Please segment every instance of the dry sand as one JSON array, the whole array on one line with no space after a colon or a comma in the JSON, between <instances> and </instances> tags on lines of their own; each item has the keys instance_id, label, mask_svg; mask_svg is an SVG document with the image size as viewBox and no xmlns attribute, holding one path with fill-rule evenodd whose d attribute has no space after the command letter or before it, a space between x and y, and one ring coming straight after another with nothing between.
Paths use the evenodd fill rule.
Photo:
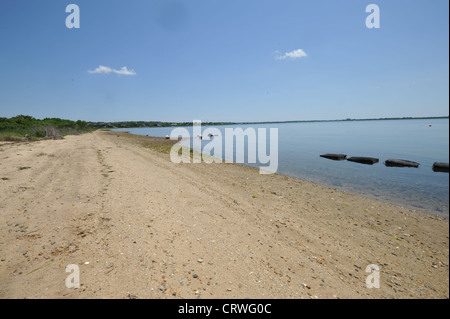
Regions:
<instances>
[{"instance_id":1,"label":"dry sand","mask_svg":"<svg viewBox=\"0 0 450 319\"><path fill-rule=\"evenodd\" d=\"M0 298L449 298L449 226L447 220L385 202L353 195L305 181L280 175L260 175L255 169L233 164L173 164L169 158L164 140L132 136L127 134L98 131L78 136L69 136L64 139L24 143L4 143L0 145ZM66 267L69 263L79 265L81 288L73 289L66 288ZM367 289L365 281L368 274L365 270L370 263L380 267L380 288Z\"/></svg>"}]
</instances>

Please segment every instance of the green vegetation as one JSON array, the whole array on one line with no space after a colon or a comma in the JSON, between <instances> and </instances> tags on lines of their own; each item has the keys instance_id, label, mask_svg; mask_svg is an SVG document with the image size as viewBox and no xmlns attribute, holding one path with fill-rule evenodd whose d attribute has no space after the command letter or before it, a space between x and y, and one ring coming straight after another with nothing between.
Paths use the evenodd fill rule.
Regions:
<instances>
[{"instance_id":1,"label":"green vegetation","mask_svg":"<svg viewBox=\"0 0 450 319\"><path fill-rule=\"evenodd\" d=\"M16 141L26 139L55 138L60 138L65 135L82 133L91 130L88 126L87 122L79 120L80 121L74 121L57 118L46 118L42 120L26 115L19 115L8 119L9 118L0 117L0 140L7 141Z\"/></svg>"}]
</instances>

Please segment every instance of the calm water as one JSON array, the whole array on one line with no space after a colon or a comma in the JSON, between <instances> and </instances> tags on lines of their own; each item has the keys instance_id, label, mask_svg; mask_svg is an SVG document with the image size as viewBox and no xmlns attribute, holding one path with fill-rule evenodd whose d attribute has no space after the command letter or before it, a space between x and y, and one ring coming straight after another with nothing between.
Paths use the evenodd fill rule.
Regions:
<instances>
[{"instance_id":1,"label":"calm water","mask_svg":"<svg viewBox=\"0 0 450 319\"><path fill-rule=\"evenodd\" d=\"M431 167L434 162L449 162L449 119L439 119L437 120L406 120L325 122L255 125L244 125L238 127L269 128L278 128L279 142L278 165L278 173L284 174L309 180L350 192L387 200L410 207L422 209L448 217L449 213L449 174L433 172ZM379 158L381 162L372 166L345 161L334 161L318 157L325 153L343 153L352 156L366 156ZM122 130L133 134L163 137L170 134L173 128L139 128ZM395 158L415 161L421 164L419 168L402 168L386 167L383 162L389 158ZM231 126L217 126L224 136L224 129ZM192 127L187 128L192 133ZM203 141L204 145L210 141ZM203 131L207 126L202 126Z\"/></svg>"}]
</instances>

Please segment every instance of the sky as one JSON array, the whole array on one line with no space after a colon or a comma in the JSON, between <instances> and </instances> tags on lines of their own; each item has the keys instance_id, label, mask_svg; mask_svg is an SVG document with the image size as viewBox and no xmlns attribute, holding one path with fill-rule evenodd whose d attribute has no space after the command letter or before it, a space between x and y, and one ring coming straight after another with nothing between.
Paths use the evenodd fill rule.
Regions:
<instances>
[{"instance_id":1,"label":"sky","mask_svg":"<svg viewBox=\"0 0 450 319\"><path fill-rule=\"evenodd\" d=\"M0 0L0 117L10 117L21 114L42 118L49 117L91 121L220 121L272 121L419 116L447 116L449 112L449 2L445 0L307 0L135 0L131 1L107 0ZM380 28L366 27L366 8L371 3L379 7ZM67 28L65 19L73 12L65 12L68 4L76 4L80 11L80 28Z\"/></svg>"}]
</instances>

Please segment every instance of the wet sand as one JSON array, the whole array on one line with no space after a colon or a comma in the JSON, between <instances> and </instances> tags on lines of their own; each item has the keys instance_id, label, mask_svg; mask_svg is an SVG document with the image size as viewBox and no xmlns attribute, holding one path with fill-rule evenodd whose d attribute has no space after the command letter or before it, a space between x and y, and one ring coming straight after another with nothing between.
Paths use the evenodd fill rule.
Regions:
<instances>
[{"instance_id":1,"label":"wet sand","mask_svg":"<svg viewBox=\"0 0 450 319\"><path fill-rule=\"evenodd\" d=\"M120 133L98 131L59 140L0 144L0 298L350 298L449 298L449 220L386 202L350 194L310 182L281 175L260 175L259 170L235 164L173 164L169 158L170 141ZM78 265L80 270L80 289L66 288L66 267L70 264ZM367 289L366 284L366 266L376 264L380 270L380 288Z\"/></svg>"}]
</instances>

